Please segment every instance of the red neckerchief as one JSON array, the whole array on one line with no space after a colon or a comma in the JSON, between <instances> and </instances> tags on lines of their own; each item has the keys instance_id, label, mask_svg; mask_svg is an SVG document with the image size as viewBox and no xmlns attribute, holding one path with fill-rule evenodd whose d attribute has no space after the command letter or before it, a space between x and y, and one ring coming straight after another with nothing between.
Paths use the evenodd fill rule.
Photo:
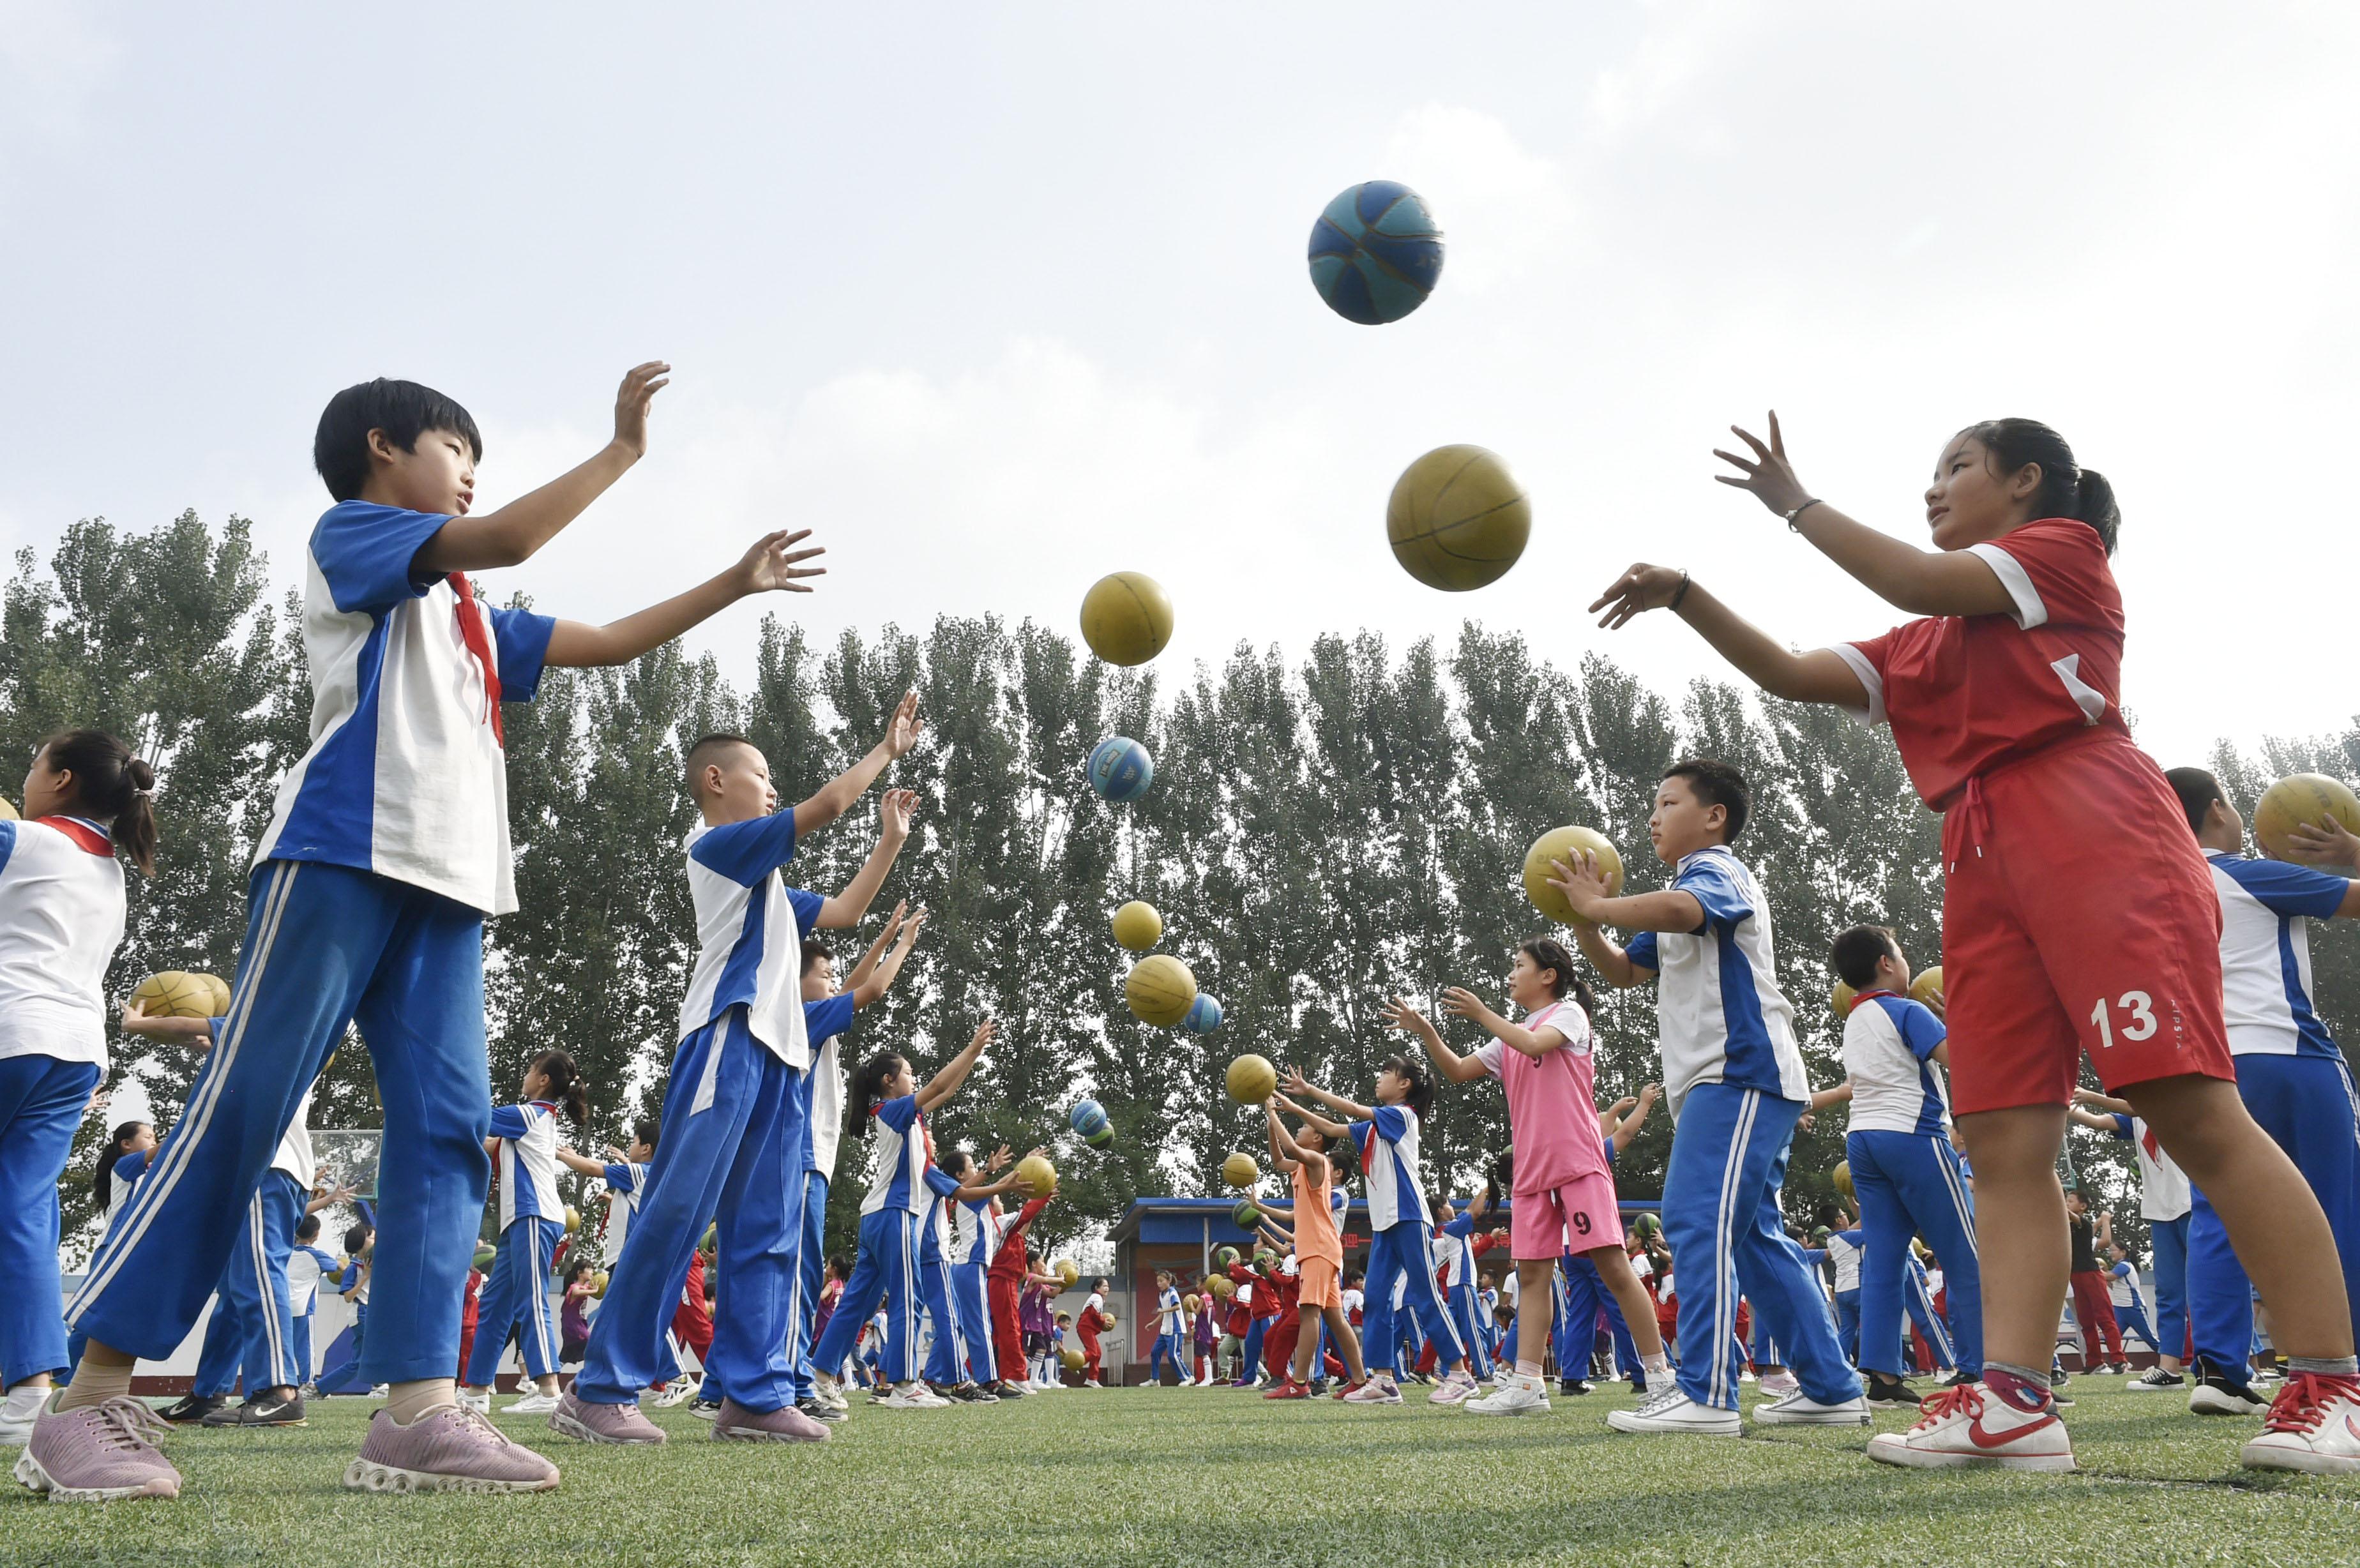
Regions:
<instances>
[{"instance_id":1,"label":"red neckerchief","mask_svg":"<svg viewBox=\"0 0 2360 1568\"><path fill-rule=\"evenodd\" d=\"M1879 988L1855 994L1853 1005L1855 1010L1861 1004L1878 996L1892 996L1898 997L1902 995L1886 988Z\"/></svg>"},{"instance_id":2,"label":"red neckerchief","mask_svg":"<svg viewBox=\"0 0 2360 1568\"><path fill-rule=\"evenodd\" d=\"M80 848L90 854L102 857L111 857L114 852L111 838L105 831L96 824L81 819L65 816L43 816L31 821L60 832Z\"/></svg>"},{"instance_id":3,"label":"red neckerchief","mask_svg":"<svg viewBox=\"0 0 2360 1568\"><path fill-rule=\"evenodd\" d=\"M456 594L455 612L462 638L467 649L479 667L485 684L489 721L497 740L504 746L504 731L500 709L501 689L484 615L479 612L475 589L463 572L452 572L446 578Z\"/></svg>"}]
</instances>

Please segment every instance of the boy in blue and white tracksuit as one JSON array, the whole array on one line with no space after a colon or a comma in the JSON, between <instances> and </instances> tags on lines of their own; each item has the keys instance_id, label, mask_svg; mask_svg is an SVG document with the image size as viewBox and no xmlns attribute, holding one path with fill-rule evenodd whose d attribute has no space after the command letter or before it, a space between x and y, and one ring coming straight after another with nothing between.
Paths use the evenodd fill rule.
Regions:
<instances>
[{"instance_id":1,"label":"boy in blue and white tracksuit","mask_svg":"<svg viewBox=\"0 0 2360 1568\"><path fill-rule=\"evenodd\" d=\"M1472 1203L1441 1225L1437 1245L1443 1257L1441 1275L1445 1301L1469 1356L1470 1370L1478 1379L1490 1379L1494 1369L1490 1336L1483 1332L1485 1309L1481 1301L1472 1238L1479 1216Z\"/></svg>"},{"instance_id":2,"label":"boy in blue and white tracksuit","mask_svg":"<svg viewBox=\"0 0 2360 1568\"><path fill-rule=\"evenodd\" d=\"M1824 1249L1831 1277L1830 1286L1838 1345L1856 1364L1861 1334L1862 1260L1865 1247L1864 1231L1858 1227L1830 1233L1825 1239Z\"/></svg>"},{"instance_id":3,"label":"boy in blue and white tracksuit","mask_svg":"<svg viewBox=\"0 0 2360 1568\"><path fill-rule=\"evenodd\" d=\"M2349 1300L2360 1304L2360 1096L2343 1054L2312 1005L2309 922L2360 911L2360 882L2305 866L2241 856L2244 825L2208 774L2177 768L2169 774L2207 855L2220 907L2224 1018L2241 1098L2254 1117L2290 1158L2317 1197L2337 1241ZM2254 1323L2250 1280L2230 1247L2224 1227L2203 1192L2194 1189L2188 1242L2187 1286L2198 1377L2190 1402L2199 1410L2259 1410L2246 1377ZM2360 842L2342 831L2318 836L2344 869L2359 869Z\"/></svg>"},{"instance_id":4,"label":"boy in blue and white tracksuit","mask_svg":"<svg viewBox=\"0 0 2360 1568\"><path fill-rule=\"evenodd\" d=\"M987 1286L989 1268L999 1248L1005 1220L995 1199L958 1201L955 1205L951 1260L954 1302L965 1343L963 1379L997 1393L992 1386L1000 1381L994 1356Z\"/></svg>"},{"instance_id":5,"label":"boy in blue and white tracksuit","mask_svg":"<svg viewBox=\"0 0 2360 1568\"><path fill-rule=\"evenodd\" d=\"M367 1043L385 1110L377 1266L400 1286L377 1297L361 1372L391 1387L345 1484L543 1491L559 1483L554 1465L491 1432L458 1406L453 1382L463 1296L489 1177L483 920L515 909L501 704L532 698L545 666L624 665L749 593L785 589L798 576L783 536L766 539L704 585L604 627L485 604L467 572L529 560L645 452L647 410L667 368L652 363L631 371L617 396L614 439L570 474L481 516L469 516L481 434L458 403L419 384L381 378L341 391L322 415L313 458L334 499L307 541L303 630L313 690L310 747L285 778L254 858L249 921L223 1032L192 1083L180 1127L68 1310L93 1346L62 1415L104 1401L129 1376L123 1356L167 1357L197 1319L235 1245L246 1208L302 1094L354 1022ZM119 1475L136 1460L148 1495L177 1495L180 1478L154 1445L137 1439L109 1462Z\"/></svg>"},{"instance_id":6,"label":"boy in blue and white tracksuit","mask_svg":"<svg viewBox=\"0 0 2360 1568\"><path fill-rule=\"evenodd\" d=\"M204 1415L204 1424L252 1426L294 1424L306 1419L299 1389L310 1376L309 1354L299 1354L294 1308L288 1271L297 1228L309 1212L309 1182L316 1169L307 1122L313 1091L307 1089L273 1159L248 1203L238 1240L217 1287L217 1299L191 1390L196 1403L217 1402L243 1375L246 1398L235 1410L213 1410Z\"/></svg>"},{"instance_id":7,"label":"boy in blue and white tracksuit","mask_svg":"<svg viewBox=\"0 0 2360 1568\"><path fill-rule=\"evenodd\" d=\"M1845 1020L1842 1052L1846 1083L1813 1097L1814 1105L1846 1098L1851 1102L1846 1153L1857 1197L1866 1249L1860 1274L1858 1366L1867 1374L1872 1404L1917 1403L1904 1381L1903 1316L1908 1292L1911 1237L1922 1236L1945 1271L1958 1370L1972 1378L1983 1370L1980 1272L1974 1237L1972 1201L1949 1136L1946 1030L1931 1009L1907 996L1912 972L1893 933L1885 928L1862 925L1847 929L1834 942L1830 958L1839 976L1859 993Z\"/></svg>"},{"instance_id":8,"label":"boy in blue and white tracksuit","mask_svg":"<svg viewBox=\"0 0 2360 1568\"><path fill-rule=\"evenodd\" d=\"M1659 785L1649 830L1658 856L1675 868L1669 889L1615 897L1591 861L1571 866L1554 880L1581 920L1637 930L1628 950L1614 945L1593 922L1575 925L1578 942L1610 985L1631 986L1656 979L1666 1092L1676 1119L1662 1212L1666 1237L1678 1262L1678 1343L1685 1350L1675 1388L1652 1396L1638 1410L1609 1412L1617 1431L1738 1433L1741 1356L1733 1334L1741 1292L1798 1378L1799 1391L1756 1410L1755 1420L1772 1424L1864 1424L1869 1418L1857 1374L1839 1347L1813 1273L1786 1230L1778 1200L1792 1136L1809 1094L1788 1003L1777 988L1769 909L1751 874L1727 846L1743 828L1751 796L1743 779L1723 763L1691 759L1674 766Z\"/></svg>"},{"instance_id":9,"label":"boy in blue and white tracksuit","mask_svg":"<svg viewBox=\"0 0 2360 1568\"><path fill-rule=\"evenodd\" d=\"M2125 1385L2135 1391L2151 1391L2186 1388L2182 1354L2190 1345L2188 1283L2189 1247L2194 1195L2191 1184L2144 1120L2136 1116L2126 1101L2080 1089L2069 1114L2072 1120L2131 1145L2141 1173L2141 1216L2147 1222L2155 1284L2154 1333L2141 1334L2157 1350L2157 1365ZM2127 1323L2117 1307L2117 1321L2127 1329Z\"/></svg>"},{"instance_id":10,"label":"boy in blue and white tracksuit","mask_svg":"<svg viewBox=\"0 0 2360 1568\"><path fill-rule=\"evenodd\" d=\"M315 1211L298 1224L295 1246L290 1256L287 1272L296 1363L304 1387L308 1388L316 1367L313 1331L321 1283L337 1269L336 1259L315 1244L322 1225Z\"/></svg>"},{"instance_id":11,"label":"boy in blue and white tracksuit","mask_svg":"<svg viewBox=\"0 0 2360 1568\"><path fill-rule=\"evenodd\" d=\"M698 924L699 953L679 1018L681 1035L661 1110L662 1137L574 1386L550 1420L553 1430L594 1443L661 1443L664 1434L637 1410L639 1391L672 1374L669 1328L707 1217L716 1225L718 1283L706 1379L720 1392L716 1439L822 1441L825 1426L796 1408L791 1306L800 1271L797 1249L803 1232L803 1077L812 1063L801 942L818 926L848 927L863 916L905 839L914 796L890 791L881 803L880 842L843 892L832 899L785 885L781 874L803 835L836 819L918 735L914 696L898 708L885 740L810 800L781 811L763 754L739 736L705 736L690 748L686 779L703 822L688 841L684 865Z\"/></svg>"},{"instance_id":12,"label":"boy in blue and white tracksuit","mask_svg":"<svg viewBox=\"0 0 2360 1568\"><path fill-rule=\"evenodd\" d=\"M563 1238L565 1210L557 1187L557 1104L546 1099L497 1107L490 1119L491 1135L499 1140L499 1240L492 1270L480 1293L477 1329L464 1371L463 1395L484 1409L512 1330L517 1334L526 1378L543 1387L558 1375L560 1341L549 1310L548 1292L556 1249ZM521 1390L529 1414L532 1391Z\"/></svg>"}]
</instances>

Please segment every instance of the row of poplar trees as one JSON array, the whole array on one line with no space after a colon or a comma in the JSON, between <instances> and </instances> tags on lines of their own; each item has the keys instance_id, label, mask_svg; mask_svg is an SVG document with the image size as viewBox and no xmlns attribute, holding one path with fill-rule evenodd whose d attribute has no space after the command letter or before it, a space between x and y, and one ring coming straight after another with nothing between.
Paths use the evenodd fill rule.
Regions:
<instances>
[{"instance_id":1,"label":"row of poplar trees","mask_svg":"<svg viewBox=\"0 0 2360 1568\"><path fill-rule=\"evenodd\" d=\"M695 934L681 859L694 815L681 786L684 748L707 731L743 732L766 752L782 799L797 800L873 744L901 692L918 691L927 732L890 780L921 792L918 827L868 922L842 937L847 966L896 898L933 912L923 941L889 1000L861 1018L846 1055L895 1048L926 1072L992 1017L1000 1029L985 1067L935 1122L937 1139L982 1150L1050 1143L1065 1180L1043 1226L1051 1240L1105 1230L1136 1195L1214 1193L1223 1154L1262 1148L1260 1123L1224 1094L1228 1062L1254 1051L1364 1098L1380 1061L1406 1043L1382 1024L1382 1001L1463 984L1497 998L1515 942L1546 928L1524 897L1519 868L1531 840L1563 822L1593 824L1623 848L1634 887L1661 885L1644 826L1663 768L1688 753L1728 758L1753 781L1754 815L1739 845L1772 905L1781 984L1795 1000L1815 1083L1840 1079L1826 954L1834 933L1859 920L1892 925L1918 965L1939 961L1939 820L1913 797L1889 739L1831 710L1766 702L1713 681L1666 695L1597 656L1562 669L1517 634L1467 624L1453 644L1391 645L1380 632L1318 636L1299 660L1241 645L1219 668L1113 670L1057 627L948 617L814 647L792 623L768 618L750 671L668 648L619 670L555 671L506 721L519 911L486 928L493 1087L509 1095L533 1051L557 1045L574 1054L593 1088L593 1125L573 1135L588 1152L660 1105ZM233 973L245 922L248 858L282 773L305 746L310 701L296 602L279 596L244 520L212 528L192 513L148 533L77 522L44 561L21 551L0 612L0 756L27 759L52 729L94 724L133 739L158 762L159 875L134 882L129 935L109 978L113 997L159 968ZM1137 897L1163 912L1164 941L1227 1015L1210 1035L1143 1027L1125 1010L1109 912ZM1466 1194L1507 1136L1503 1100L1492 1084L1443 1088L1425 1144L1436 1179ZM1600 1094L1627 1094L1659 1074L1652 992L1609 996L1601 1017ZM2360 727L2337 738L2214 758L2240 804L2288 770L2360 775ZM1144 742L1155 758L1154 787L1136 804L1109 806L1087 789L1082 764L1096 741L1119 733ZM823 891L839 887L874 843L872 798L802 849L792 877ZM1838 1109L1796 1140L1786 1208L1798 1220L1826 1199L1843 1142ZM369 1127L378 1120L365 1050L344 1050L331 1066L313 1127ZM2083 1136L2072 1152L2081 1173L2136 1235L2136 1177L2124 1147ZM195 1062L120 1040L115 1073L138 1074L167 1125L186 1094ZM2319 992L2332 1023L2360 1013L2360 948L2329 937L2317 945ZM87 1173L104 1126L93 1117L63 1184L70 1256L92 1244ZM1626 1192L1658 1192L1672 1128L1659 1113L1620 1166ZM831 1247L849 1247L865 1157L847 1140L830 1225ZM1065 1114L1085 1092L1106 1105L1118 1137L1105 1151L1077 1142Z\"/></svg>"}]
</instances>

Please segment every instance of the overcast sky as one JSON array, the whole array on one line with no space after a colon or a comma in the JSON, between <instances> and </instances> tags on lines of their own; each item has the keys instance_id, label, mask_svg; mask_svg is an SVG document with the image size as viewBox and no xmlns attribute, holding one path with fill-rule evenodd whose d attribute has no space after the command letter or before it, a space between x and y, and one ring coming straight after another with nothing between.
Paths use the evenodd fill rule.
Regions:
<instances>
[{"instance_id":1,"label":"overcast sky","mask_svg":"<svg viewBox=\"0 0 2360 1568\"><path fill-rule=\"evenodd\" d=\"M1782 638L1808 647L1896 620L1743 495L1712 485L1710 448L1775 404L1809 486L1868 521L1921 539L1921 490L1944 439L1972 419L2017 413L2053 422L2120 490L2131 642L2123 696L2165 764L2194 759L2216 735L2317 734L2347 722L2352 555L2341 464L2355 426L2360 18L2342 5L1382 5L149 7L0 0L0 541L44 549L77 516L145 528L183 510L252 517L284 583L324 501L308 451L326 396L378 373L428 381L470 406L487 435L479 498L495 505L585 457L605 438L619 373L649 356L673 362L647 461L532 563L491 579L562 615L603 619L716 569L767 528L810 524L831 550L822 593L788 604L817 635L986 611L1071 627L1086 585L1119 568L1155 574L1178 604L1167 680L1230 650L1372 626L1403 642L1477 617L1566 665L1602 649L1668 691L1718 663L1668 616L1606 635L1579 611L1631 560L1684 564ZM1534 543L1505 580L1472 595L1433 593L1399 572L1382 538L1386 493L1409 459L1451 441L1500 451L1534 495ZM1402 324L1354 327L1319 304L1303 262L1311 220L1341 187L1379 176L1415 186L1449 236L1439 291ZM762 607L750 604L703 634L742 681Z\"/></svg>"}]
</instances>

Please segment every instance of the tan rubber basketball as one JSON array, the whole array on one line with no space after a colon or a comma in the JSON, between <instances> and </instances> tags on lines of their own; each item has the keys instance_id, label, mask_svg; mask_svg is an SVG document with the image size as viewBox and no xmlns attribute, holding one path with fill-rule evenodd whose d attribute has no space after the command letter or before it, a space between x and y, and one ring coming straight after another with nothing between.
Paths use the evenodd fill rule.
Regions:
<instances>
[{"instance_id":1,"label":"tan rubber basketball","mask_svg":"<svg viewBox=\"0 0 2360 1568\"><path fill-rule=\"evenodd\" d=\"M1162 585L1143 573L1124 571L1101 578L1087 593L1081 610L1081 627L1086 642L1098 658L1115 665L1134 666L1153 659L1168 643L1174 626L1173 604Z\"/></svg>"},{"instance_id":2,"label":"tan rubber basketball","mask_svg":"<svg viewBox=\"0 0 2360 1568\"><path fill-rule=\"evenodd\" d=\"M1588 923L1577 918L1564 895L1548 883L1552 863L1562 859L1570 864L1574 855L1585 850L1596 857L1612 896L1619 896L1623 882L1623 866L1619 852L1604 836L1584 826L1565 826L1544 834L1529 847L1522 873L1524 889L1534 908L1548 919L1566 924Z\"/></svg>"},{"instance_id":3,"label":"tan rubber basketball","mask_svg":"<svg viewBox=\"0 0 2360 1568\"><path fill-rule=\"evenodd\" d=\"M213 1007L213 993L202 976L174 970L153 975L136 985L129 999L149 1017L207 1018L216 1016Z\"/></svg>"},{"instance_id":4,"label":"tan rubber basketball","mask_svg":"<svg viewBox=\"0 0 2360 1568\"><path fill-rule=\"evenodd\" d=\"M1251 1156L1242 1152L1235 1152L1226 1157L1221 1167L1222 1178L1228 1185L1240 1189L1251 1189L1258 1182L1261 1173L1258 1164Z\"/></svg>"},{"instance_id":5,"label":"tan rubber basketball","mask_svg":"<svg viewBox=\"0 0 2360 1568\"><path fill-rule=\"evenodd\" d=\"M1257 1105L1265 1103L1276 1091L1277 1076L1274 1065L1264 1056L1250 1053L1235 1058L1227 1070L1226 1087L1233 1099L1243 1105Z\"/></svg>"},{"instance_id":6,"label":"tan rubber basketball","mask_svg":"<svg viewBox=\"0 0 2360 1568\"><path fill-rule=\"evenodd\" d=\"M1111 931L1119 945L1131 952L1144 952L1153 947L1163 933L1163 922L1159 912L1145 901L1134 900L1119 907L1111 918Z\"/></svg>"},{"instance_id":7,"label":"tan rubber basketball","mask_svg":"<svg viewBox=\"0 0 2360 1568\"><path fill-rule=\"evenodd\" d=\"M2320 774L2296 774L2276 782L2265 792L2254 813L2254 833L2272 857L2292 861L2298 856L2290 834L2295 827L2333 817L2350 832L2360 833L2360 799L2340 780Z\"/></svg>"},{"instance_id":8,"label":"tan rubber basketball","mask_svg":"<svg viewBox=\"0 0 2360 1568\"><path fill-rule=\"evenodd\" d=\"M1520 557L1530 537L1531 507L1526 494L1497 454L1477 445L1455 444L1435 449L1412 463L1396 482L1387 506L1387 534L1397 561L1416 581L1448 593L1482 588L1506 573Z\"/></svg>"},{"instance_id":9,"label":"tan rubber basketball","mask_svg":"<svg viewBox=\"0 0 2360 1568\"><path fill-rule=\"evenodd\" d=\"M1133 967L1125 982L1125 999L1131 1010L1142 1021L1156 1027L1172 1027L1183 1022L1198 989L1191 970L1177 958L1160 954L1145 958Z\"/></svg>"}]
</instances>

